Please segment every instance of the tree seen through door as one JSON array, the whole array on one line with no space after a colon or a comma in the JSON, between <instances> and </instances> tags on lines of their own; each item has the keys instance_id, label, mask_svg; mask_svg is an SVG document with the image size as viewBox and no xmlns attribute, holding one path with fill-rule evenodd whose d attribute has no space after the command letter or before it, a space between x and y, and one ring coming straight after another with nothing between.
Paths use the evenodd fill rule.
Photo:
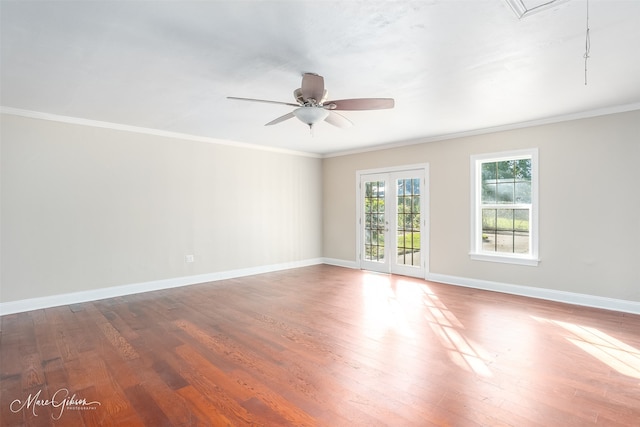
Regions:
<instances>
[{"instance_id":1,"label":"tree seen through door","mask_svg":"<svg viewBox=\"0 0 640 427\"><path fill-rule=\"evenodd\" d=\"M365 259L371 261L384 261L386 220L385 217L385 181L371 181L365 183L365 196L364 200L365 214L365 225L364 229L365 233Z\"/></svg>"},{"instance_id":2,"label":"tree seen through door","mask_svg":"<svg viewBox=\"0 0 640 427\"><path fill-rule=\"evenodd\" d=\"M420 236L421 232L420 225L420 178L411 178L409 179L396 179L397 211L397 263L403 265L416 266L420 266Z\"/></svg>"}]
</instances>

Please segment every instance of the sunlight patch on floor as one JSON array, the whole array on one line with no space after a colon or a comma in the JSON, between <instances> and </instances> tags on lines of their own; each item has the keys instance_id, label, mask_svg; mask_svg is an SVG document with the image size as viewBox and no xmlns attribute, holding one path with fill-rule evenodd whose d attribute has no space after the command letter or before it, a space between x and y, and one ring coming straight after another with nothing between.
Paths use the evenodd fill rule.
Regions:
<instances>
[{"instance_id":1,"label":"sunlight patch on floor","mask_svg":"<svg viewBox=\"0 0 640 427\"><path fill-rule=\"evenodd\" d=\"M474 342L463 334L464 325L458 319L434 293L426 286L422 286L423 291L423 301L428 310L425 316L431 328L441 343L447 350L450 358L455 364L463 369L484 377L490 377L492 374L486 362L490 358L488 353L479 344Z\"/></svg>"},{"instance_id":2,"label":"sunlight patch on floor","mask_svg":"<svg viewBox=\"0 0 640 427\"><path fill-rule=\"evenodd\" d=\"M392 331L407 338L414 339L416 335L410 323L407 318L405 303L402 299L401 291L396 284L390 281L389 277L384 275L371 273L364 276L363 286L364 308L364 323L367 335L378 340L388 332Z\"/></svg>"},{"instance_id":3,"label":"sunlight patch on floor","mask_svg":"<svg viewBox=\"0 0 640 427\"><path fill-rule=\"evenodd\" d=\"M411 321L412 313L422 322L424 318L446 351L450 359L460 368L484 377L493 376L486 362L492 358L482 347L464 334L464 326L459 320L426 285L418 285L414 282L394 279L387 275L374 273L365 274L362 284L364 303L364 327L367 336L377 340L392 332L414 341L417 336L415 329L418 325L415 318Z\"/></svg>"},{"instance_id":4,"label":"sunlight patch on floor","mask_svg":"<svg viewBox=\"0 0 640 427\"><path fill-rule=\"evenodd\" d=\"M562 328L570 334L564 338L590 355L596 358L621 374L640 379L640 350L625 343L595 328L579 325L572 323L543 318L532 316L537 321L550 323Z\"/></svg>"}]
</instances>

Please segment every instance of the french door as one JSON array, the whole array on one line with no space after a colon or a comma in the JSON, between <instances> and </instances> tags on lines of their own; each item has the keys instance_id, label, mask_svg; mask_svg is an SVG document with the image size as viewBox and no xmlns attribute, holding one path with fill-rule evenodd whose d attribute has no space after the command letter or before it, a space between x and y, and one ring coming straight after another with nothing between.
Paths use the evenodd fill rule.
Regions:
<instances>
[{"instance_id":1,"label":"french door","mask_svg":"<svg viewBox=\"0 0 640 427\"><path fill-rule=\"evenodd\" d=\"M358 191L359 205L358 229L359 227L358 250L361 269L419 277L425 277L427 265L427 229L426 206L427 198L425 173L426 165L421 168L385 172L369 173L363 172L359 173Z\"/></svg>"}]
</instances>

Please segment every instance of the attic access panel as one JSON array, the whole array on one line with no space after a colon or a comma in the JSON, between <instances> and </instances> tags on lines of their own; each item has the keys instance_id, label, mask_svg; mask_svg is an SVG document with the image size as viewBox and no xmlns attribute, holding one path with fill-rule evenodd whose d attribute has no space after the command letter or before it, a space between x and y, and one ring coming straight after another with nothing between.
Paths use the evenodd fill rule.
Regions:
<instances>
[{"instance_id":1,"label":"attic access panel","mask_svg":"<svg viewBox=\"0 0 640 427\"><path fill-rule=\"evenodd\" d=\"M532 14L540 12L567 2L569 0L504 0L508 4L519 19L526 17Z\"/></svg>"}]
</instances>

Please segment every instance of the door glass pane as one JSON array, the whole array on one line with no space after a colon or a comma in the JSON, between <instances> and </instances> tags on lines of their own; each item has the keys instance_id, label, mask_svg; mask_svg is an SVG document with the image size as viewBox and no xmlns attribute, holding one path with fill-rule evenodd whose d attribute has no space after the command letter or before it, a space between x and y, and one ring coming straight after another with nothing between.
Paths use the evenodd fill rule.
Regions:
<instances>
[{"instance_id":1,"label":"door glass pane","mask_svg":"<svg viewBox=\"0 0 640 427\"><path fill-rule=\"evenodd\" d=\"M396 220L397 228L396 232L397 250L397 264L401 265L418 267L421 265L420 258L420 237L421 233L420 224L420 179L396 179L397 199Z\"/></svg>"},{"instance_id":2,"label":"door glass pane","mask_svg":"<svg viewBox=\"0 0 640 427\"><path fill-rule=\"evenodd\" d=\"M372 214L365 215L365 224L364 259L369 261L384 262L384 235L386 223L385 216L385 181L370 181L372 182L365 182L364 212Z\"/></svg>"}]
</instances>

